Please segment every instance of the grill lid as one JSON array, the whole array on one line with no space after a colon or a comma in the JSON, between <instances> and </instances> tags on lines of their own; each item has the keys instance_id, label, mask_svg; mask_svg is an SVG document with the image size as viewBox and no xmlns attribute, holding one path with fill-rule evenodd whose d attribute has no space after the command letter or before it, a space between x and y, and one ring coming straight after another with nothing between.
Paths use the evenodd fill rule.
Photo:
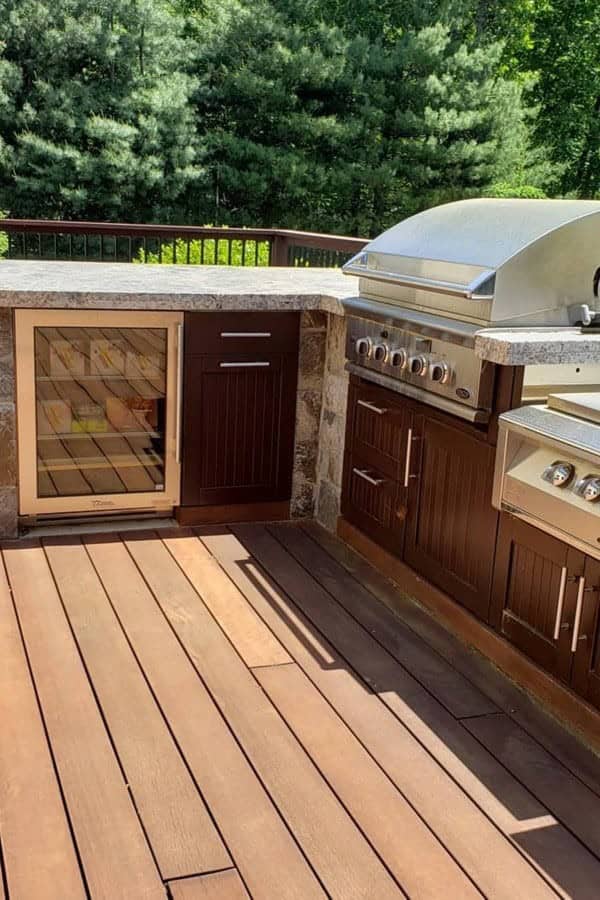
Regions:
<instances>
[{"instance_id":1,"label":"grill lid","mask_svg":"<svg viewBox=\"0 0 600 900\"><path fill-rule=\"evenodd\" d=\"M596 305L594 277L600 265L600 201L490 199L460 201L432 208L407 219L380 235L344 266L344 273L361 276L360 291L368 296L439 311L475 321L505 323L518 318L517 324L568 324L567 306L579 303Z\"/></svg>"}]
</instances>

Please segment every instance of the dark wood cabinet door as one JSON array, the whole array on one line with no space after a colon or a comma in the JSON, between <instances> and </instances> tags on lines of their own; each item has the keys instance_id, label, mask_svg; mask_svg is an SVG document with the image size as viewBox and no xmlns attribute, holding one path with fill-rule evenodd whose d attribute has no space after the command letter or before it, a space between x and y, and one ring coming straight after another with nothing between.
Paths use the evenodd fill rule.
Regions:
<instances>
[{"instance_id":1,"label":"dark wood cabinet door","mask_svg":"<svg viewBox=\"0 0 600 900\"><path fill-rule=\"evenodd\" d=\"M408 405L391 392L376 386L362 383L354 390L350 392L349 411L353 423L351 435L352 452L396 480L400 480L402 462L405 458L408 409Z\"/></svg>"},{"instance_id":2,"label":"dark wood cabinet door","mask_svg":"<svg viewBox=\"0 0 600 900\"><path fill-rule=\"evenodd\" d=\"M488 619L498 515L491 504L494 457L494 448L482 440L435 417L420 413L414 417L411 436L411 451L408 469L408 505L404 557L408 564L482 619Z\"/></svg>"},{"instance_id":3,"label":"dark wood cabinet door","mask_svg":"<svg viewBox=\"0 0 600 900\"><path fill-rule=\"evenodd\" d=\"M582 598L582 612L575 643L576 648L573 658L572 684L574 689L591 703L600 708L600 561L586 557L584 572L585 583Z\"/></svg>"},{"instance_id":4,"label":"dark wood cabinet door","mask_svg":"<svg viewBox=\"0 0 600 900\"><path fill-rule=\"evenodd\" d=\"M291 493L298 354L263 353L258 358L256 354L188 355L185 362L184 390L182 506L234 504L287 500Z\"/></svg>"},{"instance_id":5,"label":"dark wood cabinet door","mask_svg":"<svg viewBox=\"0 0 600 900\"><path fill-rule=\"evenodd\" d=\"M349 393L342 500L342 512L345 517L381 545L398 555L402 555L406 510L406 491L403 478L403 466L406 456L407 436L412 413L411 406L393 393L378 386L351 379Z\"/></svg>"},{"instance_id":6,"label":"dark wood cabinet door","mask_svg":"<svg viewBox=\"0 0 600 900\"><path fill-rule=\"evenodd\" d=\"M342 511L346 518L384 547L394 552L401 551L403 536L403 520L401 507L399 507L399 487L397 482L381 471L372 467L355 455L350 460L345 480L345 487L342 503Z\"/></svg>"},{"instance_id":7,"label":"dark wood cabinet door","mask_svg":"<svg viewBox=\"0 0 600 900\"><path fill-rule=\"evenodd\" d=\"M545 669L565 682L570 682L573 659L572 644L579 580L583 574L584 556L561 541L504 512L501 517L495 567L492 612L492 622L511 642Z\"/></svg>"}]
</instances>

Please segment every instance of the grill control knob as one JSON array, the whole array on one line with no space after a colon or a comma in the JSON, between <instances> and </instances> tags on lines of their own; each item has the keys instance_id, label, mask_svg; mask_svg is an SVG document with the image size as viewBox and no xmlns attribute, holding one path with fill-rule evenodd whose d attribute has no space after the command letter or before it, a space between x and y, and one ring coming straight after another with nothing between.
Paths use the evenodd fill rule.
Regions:
<instances>
[{"instance_id":1,"label":"grill control knob","mask_svg":"<svg viewBox=\"0 0 600 900\"><path fill-rule=\"evenodd\" d=\"M408 362L410 373L424 377L427 373L428 365L427 357L423 355L419 355L410 357Z\"/></svg>"},{"instance_id":2,"label":"grill control knob","mask_svg":"<svg viewBox=\"0 0 600 900\"><path fill-rule=\"evenodd\" d=\"M389 358L389 365L394 368L405 369L408 363L408 354L405 348L398 348L390 351Z\"/></svg>"},{"instance_id":3,"label":"grill control knob","mask_svg":"<svg viewBox=\"0 0 600 900\"><path fill-rule=\"evenodd\" d=\"M359 357L370 357L372 350L372 339L368 337L358 338L355 345L356 352Z\"/></svg>"},{"instance_id":4,"label":"grill control knob","mask_svg":"<svg viewBox=\"0 0 600 900\"><path fill-rule=\"evenodd\" d=\"M547 481L555 487L562 488L569 484L573 477L575 472L575 468L571 463L560 461L556 461L546 468L542 474L542 478Z\"/></svg>"},{"instance_id":5,"label":"grill control knob","mask_svg":"<svg viewBox=\"0 0 600 900\"><path fill-rule=\"evenodd\" d=\"M451 369L447 362L443 361L437 361L430 364L429 369L429 377L434 382L442 384L449 382L451 375Z\"/></svg>"},{"instance_id":6,"label":"grill control knob","mask_svg":"<svg viewBox=\"0 0 600 900\"><path fill-rule=\"evenodd\" d=\"M597 502L600 498L600 476L588 475L575 482L575 492L581 496L585 501L592 502Z\"/></svg>"},{"instance_id":7,"label":"grill control knob","mask_svg":"<svg viewBox=\"0 0 600 900\"><path fill-rule=\"evenodd\" d=\"M372 356L374 360L381 363L385 363L387 359L389 351L388 345L384 343L379 343L373 346L372 352Z\"/></svg>"}]
</instances>

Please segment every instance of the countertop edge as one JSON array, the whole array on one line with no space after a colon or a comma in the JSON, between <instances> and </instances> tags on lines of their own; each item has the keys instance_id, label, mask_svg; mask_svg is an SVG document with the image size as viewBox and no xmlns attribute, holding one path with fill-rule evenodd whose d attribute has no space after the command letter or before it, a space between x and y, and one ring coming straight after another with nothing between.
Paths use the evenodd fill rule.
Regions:
<instances>
[{"instance_id":1,"label":"countertop edge","mask_svg":"<svg viewBox=\"0 0 600 900\"><path fill-rule=\"evenodd\" d=\"M585 364L596 363L600 365L600 334L582 334L578 329L570 328L559 329L519 330L511 333L505 329L480 331L475 336L475 353L481 359L501 365L512 366L562 364Z\"/></svg>"},{"instance_id":2,"label":"countertop edge","mask_svg":"<svg viewBox=\"0 0 600 900\"><path fill-rule=\"evenodd\" d=\"M176 291L172 293L118 292L102 292L14 290L0 290L0 308L101 309L131 310L210 311L263 310L267 311L280 310L300 311L305 310L317 310L344 316L345 311L340 297L328 293L273 292L189 293Z\"/></svg>"}]
</instances>

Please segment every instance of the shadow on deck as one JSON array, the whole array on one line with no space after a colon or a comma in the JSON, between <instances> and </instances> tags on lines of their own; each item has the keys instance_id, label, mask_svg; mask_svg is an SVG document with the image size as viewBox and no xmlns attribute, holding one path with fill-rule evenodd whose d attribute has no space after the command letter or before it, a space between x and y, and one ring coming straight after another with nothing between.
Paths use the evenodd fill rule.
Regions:
<instances>
[{"instance_id":1,"label":"shadow on deck","mask_svg":"<svg viewBox=\"0 0 600 900\"><path fill-rule=\"evenodd\" d=\"M451 637L408 600L400 619L377 599L394 589L349 549L315 525L278 524L60 537L4 545L0 584L0 834L5 894L20 900L194 898L374 898L400 897L597 898L600 881L600 763L502 676Z\"/></svg>"}]
</instances>

